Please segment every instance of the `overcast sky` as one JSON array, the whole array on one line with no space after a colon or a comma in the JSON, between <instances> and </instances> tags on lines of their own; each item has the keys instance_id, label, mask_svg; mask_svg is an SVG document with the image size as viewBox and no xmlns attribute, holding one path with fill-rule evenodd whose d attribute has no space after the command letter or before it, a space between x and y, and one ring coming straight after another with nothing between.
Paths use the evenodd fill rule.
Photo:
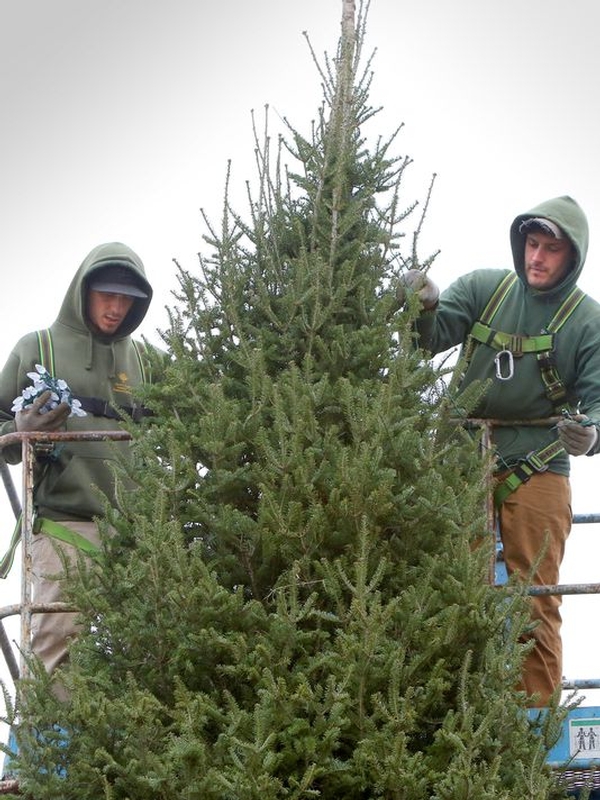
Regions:
<instances>
[{"instance_id":1,"label":"overcast sky","mask_svg":"<svg viewBox=\"0 0 600 800\"><path fill-rule=\"evenodd\" d=\"M151 338L166 321L164 310L176 285L173 258L193 269L203 230L200 207L216 219L221 206L227 162L231 158L233 190L242 211L246 180L255 182L251 111L270 106L274 130L281 116L306 133L321 101L320 79L302 32L307 31L318 55L335 52L340 26L341 0L46 0L0 0L0 263L3 282L0 347L1 364L20 334L52 323L73 274L90 249L103 241L122 240L140 254L155 290L154 305L141 331ZM376 48L371 103L384 109L370 124L367 133L387 135L403 122L396 153L413 157L408 201L424 196L432 174L438 175L424 242L441 253L431 274L443 287L458 275L476 268L511 266L508 229L515 215L550 197L569 193L582 205L590 221L591 241L581 286L600 300L599 253L600 201L599 114L600 50L597 45L596 0L504 0L500 3L467 0L371 0L365 55ZM588 645L600 605L590 596L564 599L565 674L569 677L600 677L600 655ZM597 525L571 534L562 582L600 581ZM600 459L578 459L573 480L575 512L600 511L597 488ZM15 581L1 584L2 605L13 601ZM5 526L0 541L8 541L9 525Z\"/></svg>"}]
</instances>

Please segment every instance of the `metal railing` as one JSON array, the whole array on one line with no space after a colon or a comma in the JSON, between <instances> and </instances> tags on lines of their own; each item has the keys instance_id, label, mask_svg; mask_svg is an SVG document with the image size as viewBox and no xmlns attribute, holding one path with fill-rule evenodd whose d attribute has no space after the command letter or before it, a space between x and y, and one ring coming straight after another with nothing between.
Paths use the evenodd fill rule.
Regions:
<instances>
[{"instance_id":1,"label":"metal railing","mask_svg":"<svg viewBox=\"0 0 600 800\"><path fill-rule=\"evenodd\" d=\"M36 461L34 445L73 441L77 442L118 441L128 441L132 437L127 431L113 431L43 433L39 432L13 433L0 436L0 472L8 498L16 520L21 519L21 602L0 608L0 646L12 679L16 681L24 673L30 652L32 615L36 613L54 612L74 610L66 603L34 604L32 598L32 575L31 548L34 515L33 500L34 468ZM491 432L494 427L522 425L541 427L553 427L562 417L551 417L532 420L471 419L454 421L468 428L478 428L482 430L481 449L485 455L492 451ZM600 594L600 583L578 583L540 586L529 586L528 593L532 595L569 595ZM22 508L8 467L2 454L5 447L20 444L22 460ZM8 617L19 615L21 623L20 647L21 657L21 667L17 664L12 647L5 630L3 620ZM493 503L493 478L490 470L486 504L487 529L496 537L496 515ZM600 514L574 515L573 524L600 523ZM600 679L592 681L584 681L586 688L600 688ZM496 564L496 553L494 548L493 563L490 569L492 583Z\"/></svg>"},{"instance_id":2,"label":"metal railing","mask_svg":"<svg viewBox=\"0 0 600 800\"><path fill-rule=\"evenodd\" d=\"M481 429L480 447L484 457L488 457L493 450L492 431L494 427L507 427L522 426L552 428L561 420L561 416L528 420L511 420L470 418L466 420L454 420L467 428ZM527 593L532 596L565 595L581 595L600 594L600 583L569 583L567 584L533 585L527 586ZM487 529L494 544L490 573L492 577L491 582L496 583L495 577L498 555L496 544L498 533L497 513L494 507L493 496L494 483L493 474L490 469L488 476L486 499L486 511ZM600 678L563 680L562 689L600 689ZM571 524L587 524L600 523L600 513L592 514L574 514Z\"/></svg>"},{"instance_id":3,"label":"metal railing","mask_svg":"<svg viewBox=\"0 0 600 800\"><path fill-rule=\"evenodd\" d=\"M31 621L34 613L68 611L75 610L66 603L36 604L32 598L32 558L31 549L34 517L33 496L35 455L34 448L36 444L71 441L81 441L94 442L107 440L124 441L132 438L126 431L97 431L99 432L17 433L0 436L0 472L15 518L21 520L21 602L0 608L0 646L11 676L15 682L27 674L27 666L31 652ZM491 430L494 425L507 425L524 424L550 427L559 421L559 417L540 420L515 421L493 420L468 420L469 426L482 428L482 449L486 457L491 451ZM528 586L529 594L559 594L563 595L586 594L600 594L600 583L562 584L550 586ZM8 467L2 455L4 447L20 444L22 452L22 509ZM21 664L18 664L3 624L5 618L16 615L20 616L20 644ZM496 537L496 518L493 502L493 477L490 469L486 506L487 524ZM580 679L563 682L562 689L600 689L600 679ZM573 524L600 523L600 514L574 515ZM16 781L6 783L2 791L17 791ZM491 583L495 572L496 556L495 551ZM576 772L577 779L581 771Z\"/></svg>"},{"instance_id":4,"label":"metal railing","mask_svg":"<svg viewBox=\"0 0 600 800\"><path fill-rule=\"evenodd\" d=\"M95 431L43 433L39 432L13 433L0 436L0 472L17 524L20 518L21 532L21 602L0 607L0 647L10 674L14 681L26 676L31 653L31 636L32 616L37 613L68 611L74 610L69 604L56 602L47 604L37 604L33 602L32 591L32 545L34 514L33 496L34 480L34 467L36 463L35 445L68 442L128 441L132 436L126 431L112 430L110 431ZM4 448L18 444L21 448L22 472L22 494L23 502L21 506L9 469L3 455ZM20 665L18 664L4 626L4 619L12 616L20 616Z\"/></svg>"}]
</instances>

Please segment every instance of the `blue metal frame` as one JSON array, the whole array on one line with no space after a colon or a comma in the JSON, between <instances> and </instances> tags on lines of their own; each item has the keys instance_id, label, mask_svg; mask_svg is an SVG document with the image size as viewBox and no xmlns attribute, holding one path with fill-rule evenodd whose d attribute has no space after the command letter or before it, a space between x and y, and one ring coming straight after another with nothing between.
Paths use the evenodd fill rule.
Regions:
<instances>
[{"instance_id":1,"label":"blue metal frame","mask_svg":"<svg viewBox=\"0 0 600 800\"><path fill-rule=\"evenodd\" d=\"M552 768L565 773L565 787L569 795L579 797L586 780L591 780L592 774L598 772L589 795L589 800L600 800L600 706L579 706L570 710L563 723L559 739L549 751L546 758L548 765ZM496 527L496 546L495 581L498 586L504 584L509 580L503 557L503 550L498 527ZM600 688L600 679L574 680L566 688ZM574 515L573 523L600 523L600 514ZM597 588L593 586L581 585L564 588L571 593L597 592ZM528 716L532 721L545 713L545 709L531 708Z\"/></svg>"}]
</instances>

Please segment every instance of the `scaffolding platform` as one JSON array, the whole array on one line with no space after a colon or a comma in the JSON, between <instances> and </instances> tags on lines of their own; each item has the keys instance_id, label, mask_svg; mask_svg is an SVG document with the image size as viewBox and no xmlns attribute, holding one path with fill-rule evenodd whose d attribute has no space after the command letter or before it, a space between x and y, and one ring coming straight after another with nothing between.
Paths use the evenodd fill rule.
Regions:
<instances>
[{"instance_id":1,"label":"scaffolding platform","mask_svg":"<svg viewBox=\"0 0 600 800\"><path fill-rule=\"evenodd\" d=\"M546 760L550 767L560 773L561 781L571 797L579 797L584 789L590 790L589 800L600 800L600 706L581 706L570 709L563 723L558 741L548 752ZM529 593L533 595L548 594L572 595L593 594L600 594L600 584L593 583L529 587ZM495 582L499 586L508 580L498 533L496 531L496 549L494 570ZM562 690L573 690L600 689L600 679L578 679L570 681L563 679ZM575 514L572 524L600 523L600 514ZM529 716L532 720L544 713L544 709L531 709Z\"/></svg>"},{"instance_id":2,"label":"scaffolding platform","mask_svg":"<svg viewBox=\"0 0 600 800\"><path fill-rule=\"evenodd\" d=\"M548 752L546 760L549 766L558 773L562 784L572 797L579 797L583 789L590 790L589 800L600 800L600 706L580 706L570 710L563 723L558 741ZM543 709L531 709L528 716L534 721L545 713ZM574 688L572 684L565 683L563 688Z\"/></svg>"},{"instance_id":3,"label":"scaffolding platform","mask_svg":"<svg viewBox=\"0 0 600 800\"><path fill-rule=\"evenodd\" d=\"M109 431L90 434L63 433L49 434L32 433L26 434L10 434L0 438L0 472L16 517L22 516L22 591L20 604L0 608L0 647L15 682L27 673L26 658L30 648L31 615L40 611L65 610L64 604L53 604L55 608L36 606L31 600L31 544L33 516L32 496L34 455L32 446L37 442L59 441L63 439L97 441L103 439L125 440L131 437L124 432ZM590 790L589 800L600 800L600 706L579 706L570 710L564 721L559 739L546 756L548 765L560 775L561 781L570 796L578 798L584 789ZM2 455L2 448L7 445L22 444L23 484L23 508L17 507L19 503ZM496 548L492 554L489 581L498 584L506 583L507 577L499 536L495 524L493 505L489 500L487 509L489 530L496 538ZM533 586L529 588L530 594L600 594L600 583L594 584L571 584L551 586ZM3 619L12 615L19 615L21 620L21 665L17 663L3 628ZM600 678L570 681L563 681L563 690L600 689ZM0 795L20 795L18 781L11 777L0 781ZM573 524L600 523L600 514L574 515ZM535 715L544 715L544 709L530 709L530 719L535 720Z\"/></svg>"}]
</instances>

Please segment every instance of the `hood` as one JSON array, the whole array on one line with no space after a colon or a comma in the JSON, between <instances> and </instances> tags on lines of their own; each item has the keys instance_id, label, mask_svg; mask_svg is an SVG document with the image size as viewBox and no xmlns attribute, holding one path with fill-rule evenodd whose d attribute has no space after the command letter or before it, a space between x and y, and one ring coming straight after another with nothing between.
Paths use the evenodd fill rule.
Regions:
<instances>
[{"instance_id":1,"label":"hood","mask_svg":"<svg viewBox=\"0 0 600 800\"><path fill-rule=\"evenodd\" d=\"M575 250L575 261L573 267L559 284L542 294L550 296L571 288L576 284L582 270L587 253L589 236L587 219L583 211L574 199L568 196L562 196L541 203L530 210L517 216L510 227L510 239L515 269L521 281L527 286L524 267L524 256L525 234L519 232L519 228L523 221L535 217L540 217L548 219L558 225L571 241ZM539 294L543 293L538 290L534 290Z\"/></svg>"},{"instance_id":2,"label":"hood","mask_svg":"<svg viewBox=\"0 0 600 800\"><path fill-rule=\"evenodd\" d=\"M112 336L102 337L105 342L117 341L128 336L140 325L148 310L152 296L152 289L145 275L143 263L137 254L124 244L117 242L100 244L88 254L73 277L62 304L57 321L70 328L86 333L91 334L86 315L86 304L89 280L97 270L110 265L117 265L130 270L135 283L139 285L147 296L143 298L135 298L132 307L116 333Z\"/></svg>"}]
</instances>

